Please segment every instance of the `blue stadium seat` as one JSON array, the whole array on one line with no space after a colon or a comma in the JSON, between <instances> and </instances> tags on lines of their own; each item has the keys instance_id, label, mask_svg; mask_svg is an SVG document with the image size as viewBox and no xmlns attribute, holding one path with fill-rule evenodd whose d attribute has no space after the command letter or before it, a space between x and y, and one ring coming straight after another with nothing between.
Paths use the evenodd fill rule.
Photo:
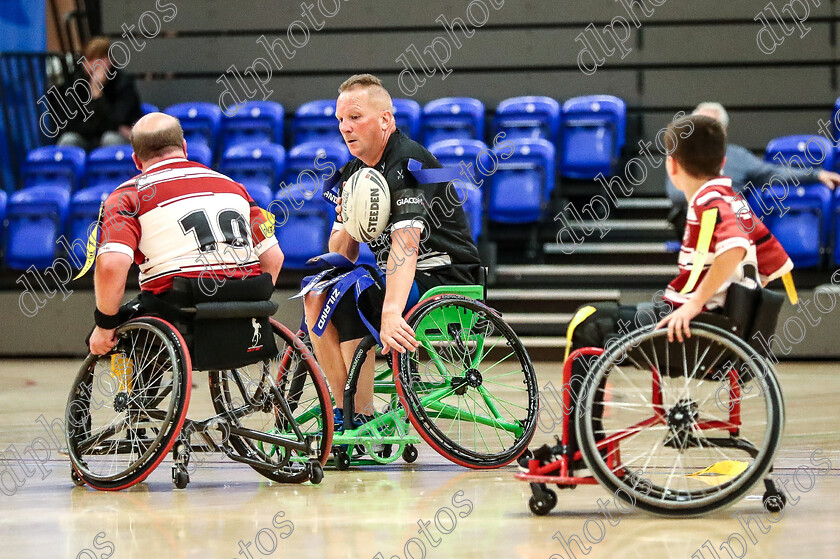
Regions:
<instances>
[{"instance_id":1,"label":"blue stadium seat","mask_svg":"<svg viewBox=\"0 0 840 559\"><path fill-rule=\"evenodd\" d=\"M213 157L209 147L202 143L195 143L195 144L187 146L187 158L191 161L199 163L208 167L212 167Z\"/></svg>"},{"instance_id":2,"label":"blue stadium seat","mask_svg":"<svg viewBox=\"0 0 840 559\"><path fill-rule=\"evenodd\" d=\"M554 162L555 152L553 144L546 140L539 139L521 139L517 141L515 153L510 155L508 150L502 147L497 148L498 169L490 178L490 185L487 204L487 214L490 221L505 223L534 223L540 219L545 202L554 185Z\"/></svg>"},{"instance_id":3,"label":"blue stadium seat","mask_svg":"<svg viewBox=\"0 0 840 559\"><path fill-rule=\"evenodd\" d=\"M479 140L444 140L428 146L430 153L435 156L444 167L461 167L462 161L465 167L471 165L471 169L467 167L469 172L463 170L462 175L464 179L463 186L467 189L465 197L462 185L458 185L457 195L462 202L468 220L473 239L477 240L482 231L482 192L481 187L486 185L489 181L481 173L480 169L492 170L494 165L490 152L485 143ZM478 184L471 179L482 182ZM482 163L477 163L480 157Z\"/></svg>"},{"instance_id":4,"label":"blue stadium seat","mask_svg":"<svg viewBox=\"0 0 840 559\"><path fill-rule=\"evenodd\" d=\"M0 256L4 250L5 245L4 241L5 237L5 223L7 200L7 196L6 191L0 190Z\"/></svg>"},{"instance_id":5,"label":"blue stadium seat","mask_svg":"<svg viewBox=\"0 0 840 559\"><path fill-rule=\"evenodd\" d=\"M813 184L796 186L790 185L787 197L779 203L790 209L782 217L771 196L771 189L774 197L781 200L784 195L784 187L775 184L762 193L763 203L774 211L769 215L764 216L764 223L780 242L788 253L795 266L801 268L816 267L821 264L823 249L828 246L829 233L831 224L832 198L832 191L822 184Z\"/></svg>"},{"instance_id":6,"label":"blue stadium seat","mask_svg":"<svg viewBox=\"0 0 840 559\"><path fill-rule=\"evenodd\" d=\"M150 103L141 103L141 111L144 116L151 113L155 112L159 112L159 108L157 106Z\"/></svg>"},{"instance_id":7,"label":"blue stadium seat","mask_svg":"<svg viewBox=\"0 0 840 559\"><path fill-rule=\"evenodd\" d=\"M332 165L336 172L352 157L344 144L315 142L307 142L292 148L288 153L284 182L290 184L317 179L319 183L332 175L330 165Z\"/></svg>"},{"instance_id":8,"label":"blue stadium seat","mask_svg":"<svg viewBox=\"0 0 840 559\"><path fill-rule=\"evenodd\" d=\"M57 246L56 242L63 229L67 216L70 197L69 191L63 187L49 186L36 186L18 191L11 195L7 205L7 222L5 260L8 268L24 270L34 265L38 270L50 267L55 259Z\"/></svg>"},{"instance_id":9,"label":"blue stadium seat","mask_svg":"<svg viewBox=\"0 0 840 559\"><path fill-rule=\"evenodd\" d=\"M625 141L626 123L626 106L623 100L613 96L603 95L595 95L570 99L563 104L560 142L564 148L561 158L561 174L566 177L577 179L591 179L602 173L606 176L612 176L614 165L620 154Z\"/></svg>"},{"instance_id":10,"label":"blue stadium seat","mask_svg":"<svg viewBox=\"0 0 840 559\"><path fill-rule=\"evenodd\" d=\"M519 138L543 138L556 144L561 116L561 108L559 102L552 98L541 96L524 96L506 99L498 104L494 118L494 135L504 131L507 139L515 140Z\"/></svg>"},{"instance_id":11,"label":"blue stadium seat","mask_svg":"<svg viewBox=\"0 0 840 559\"><path fill-rule=\"evenodd\" d=\"M86 164L86 188L101 187L108 187L112 190L124 182L140 174L132 158L132 148L128 145L122 146L106 146L94 149L88 156Z\"/></svg>"},{"instance_id":12,"label":"blue stadium seat","mask_svg":"<svg viewBox=\"0 0 840 559\"><path fill-rule=\"evenodd\" d=\"M224 117L222 121L222 139L223 149L245 143L258 143L256 142L283 144L283 127L285 114L283 106L273 101L248 101L232 116Z\"/></svg>"},{"instance_id":13,"label":"blue stadium seat","mask_svg":"<svg viewBox=\"0 0 840 559\"><path fill-rule=\"evenodd\" d=\"M423 110L422 125L424 133L423 143L427 146L444 139L484 139L484 121L485 109L482 102L474 98L458 97L437 99L426 104Z\"/></svg>"},{"instance_id":14,"label":"blue stadium seat","mask_svg":"<svg viewBox=\"0 0 840 559\"><path fill-rule=\"evenodd\" d=\"M835 133L835 138L837 138L840 133L840 98L839 96L835 103L832 121L834 127ZM840 141L835 147L835 171L840 172Z\"/></svg>"},{"instance_id":15,"label":"blue stadium seat","mask_svg":"<svg viewBox=\"0 0 840 559\"><path fill-rule=\"evenodd\" d=\"M283 147L275 144L244 144L228 148L225 152L219 164L219 171L244 185L249 194L260 207L267 208L272 201L274 189L278 186L285 169L285 151Z\"/></svg>"},{"instance_id":16,"label":"blue stadium seat","mask_svg":"<svg viewBox=\"0 0 840 559\"><path fill-rule=\"evenodd\" d=\"M86 154L82 148L67 146L48 146L31 150L28 155L23 167L23 180L24 188L35 186L59 186L71 191L78 189L84 176Z\"/></svg>"},{"instance_id":17,"label":"blue stadium seat","mask_svg":"<svg viewBox=\"0 0 840 559\"><path fill-rule=\"evenodd\" d=\"M339 130L339 125L335 115L336 100L316 100L301 105L295 112L292 126L295 145L307 142L318 142L322 144L335 143L345 144Z\"/></svg>"},{"instance_id":18,"label":"blue stadium seat","mask_svg":"<svg viewBox=\"0 0 840 559\"><path fill-rule=\"evenodd\" d=\"M830 191L822 184L796 184L789 180L787 175L783 173L778 178L786 183L789 189L788 198L780 202L792 210L779 219L778 211L768 191L761 194L765 204L774 210L766 222L788 251L795 264L800 267L820 265L820 249L832 245L832 207ZM794 169L820 167L833 170L835 156L833 146L825 137L814 135L792 135L772 139L765 149L765 160ZM784 197L784 187L774 182L774 191L779 198Z\"/></svg>"},{"instance_id":19,"label":"blue stadium seat","mask_svg":"<svg viewBox=\"0 0 840 559\"><path fill-rule=\"evenodd\" d=\"M216 153L222 118L221 109L215 104L203 102L189 102L173 105L166 108L164 112L179 119L188 144L203 143L210 148L212 153Z\"/></svg>"},{"instance_id":20,"label":"blue stadium seat","mask_svg":"<svg viewBox=\"0 0 840 559\"><path fill-rule=\"evenodd\" d=\"M765 161L787 166L793 169L822 167L830 170L834 168L835 151L829 140L822 136L814 135L791 135L775 138L768 143L765 152Z\"/></svg>"},{"instance_id":21,"label":"blue stadium seat","mask_svg":"<svg viewBox=\"0 0 840 559\"><path fill-rule=\"evenodd\" d=\"M276 200L281 204L271 206L269 210L276 214L275 234L285 255L284 266L293 269L301 269L310 258L326 252L329 234L334 217L331 208L322 198L320 189L314 189L311 184L293 184L279 190L276 194Z\"/></svg>"},{"instance_id":22,"label":"blue stadium seat","mask_svg":"<svg viewBox=\"0 0 840 559\"><path fill-rule=\"evenodd\" d=\"M70 202L68 224L69 242L73 247L73 254L71 260L75 260L75 264L83 265L86 259L85 247L89 236L91 225L97 221L101 204L111 193L112 189L105 187L94 187L81 190L73 195ZM117 208L108 210L113 212Z\"/></svg>"},{"instance_id":23,"label":"blue stadium seat","mask_svg":"<svg viewBox=\"0 0 840 559\"><path fill-rule=\"evenodd\" d=\"M416 101L409 99L396 98L392 100L395 110L394 115L397 127L404 134L413 139L419 139L421 132L421 118L422 110L420 105Z\"/></svg>"}]
</instances>

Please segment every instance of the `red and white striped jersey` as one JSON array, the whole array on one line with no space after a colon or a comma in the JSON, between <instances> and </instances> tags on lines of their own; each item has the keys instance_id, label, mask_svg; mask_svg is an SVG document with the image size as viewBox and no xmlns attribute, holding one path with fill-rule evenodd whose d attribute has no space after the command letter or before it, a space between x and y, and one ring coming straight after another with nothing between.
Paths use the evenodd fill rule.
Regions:
<instances>
[{"instance_id":1,"label":"red and white striped jersey","mask_svg":"<svg viewBox=\"0 0 840 559\"><path fill-rule=\"evenodd\" d=\"M740 247L746 249L746 255L742 262L706 304L705 309L709 310L723 306L728 288L731 283L740 283L754 287L753 277L745 277L745 267L752 266L756 268L763 283L773 280L792 270L793 265L783 247L762 222L756 218L743 198L732 190L730 177L718 177L704 184L694 195L689 202L686 225L678 262L680 274L669 284L664 297L678 306L686 302L703 279L717 256L729 250ZM704 212L717 211L713 225L714 229L704 261L702 270L686 293L680 293L689 282L701 234L701 224Z\"/></svg>"},{"instance_id":2,"label":"red and white striped jersey","mask_svg":"<svg viewBox=\"0 0 840 559\"><path fill-rule=\"evenodd\" d=\"M142 290L158 293L171 288L173 276L200 277L202 273L209 277L241 278L261 273L258 256L278 243L274 235L266 236L260 226L267 222L262 212L241 184L200 164L181 158L173 158L154 164L142 174L124 183L114 190L105 202L99 239L99 253L120 252L129 255L140 267L140 285Z\"/></svg>"}]
</instances>

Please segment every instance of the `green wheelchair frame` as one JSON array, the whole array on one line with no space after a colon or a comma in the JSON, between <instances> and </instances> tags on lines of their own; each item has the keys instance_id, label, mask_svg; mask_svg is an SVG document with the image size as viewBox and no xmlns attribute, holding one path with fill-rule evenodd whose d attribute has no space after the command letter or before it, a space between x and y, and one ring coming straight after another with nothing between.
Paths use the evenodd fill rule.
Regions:
<instances>
[{"instance_id":1,"label":"green wheelchair frame","mask_svg":"<svg viewBox=\"0 0 840 559\"><path fill-rule=\"evenodd\" d=\"M401 457L409 463L417 459L416 445L424 439L442 455L455 463L472 468L497 468L509 463L525 451L536 427L538 404L537 382L531 361L520 341L497 312L483 304L486 289L481 285L438 286L427 291L406 317L421 345L414 353L391 351L390 366L380 367L374 374L374 400L385 404L385 410L375 413L375 419L358 427L336 431L333 438L333 461L338 470L345 470L352 464L388 464ZM511 350L507 357L515 356L520 370L505 375L522 374L523 388L511 388L488 377L486 384L480 370L482 361L500 342L489 348L485 347L488 333L497 332ZM354 398L361 369L370 349L377 345L372 335L361 340L354 353L343 397L345 426L353 416ZM483 438L484 449L468 448L461 440L461 425L472 426L473 432ZM517 403L494 396L489 385L492 381L506 390L522 390L524 399ZM422 379L414 355L421 350L428 355L431 374ZM500 446L491 448L478 426L491 430ZM462 355L458 363L448 360L441 348L461 350ZM464 395L465 409L445 401L454 396L459 403ZM458 421L458 441L450 438L449 431ZM450 421L450 429L445 434L438 422ZM413 425L420 435L408 433ZM517 412L510 412L511 407L522 408ZM489 370L500 364L499 360Z\"/></svg>"}]
</instances>

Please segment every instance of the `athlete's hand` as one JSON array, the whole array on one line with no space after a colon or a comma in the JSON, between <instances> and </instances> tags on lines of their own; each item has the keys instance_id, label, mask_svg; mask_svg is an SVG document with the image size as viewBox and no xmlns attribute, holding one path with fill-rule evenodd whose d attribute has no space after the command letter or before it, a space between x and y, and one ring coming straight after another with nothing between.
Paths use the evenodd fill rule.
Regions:
<instances>
[{"instance_id":1,"label":"athlete's hand","mask_svg":"<svg viewBox=\"0 0 840 559\"><path fill-rule=\"evenodd\" d=\"M338 203L335 208L335 211L337 215L337 220L339 223L343 223L342 214L341 216L342 204L342 197L339 195ZM346 182L345 180L342 184L342 188L340 192L343 192L344 184L345 186Z\"/></svg>"},{"instance_id":2,"label":"athlete's hand","mask_svg":"<svg viewBox=\"0 0 840 559\"><path fill-rule=\"evenodd\" d=\"M420 345L417 341L413 330L399 313L385 311L382 315L381 323L380 338L383 347L382 354L386 355L392 348L399 353L404 353L406 350L413 351Z\"/></svg>"},{"instance_id":3,"label":"athlete's hand","mask_svg":"<svg viewBox=\"0 0 840 559\"><path fill-rule=\"evenodd\" d=\"M678 342L683 342L683 333L686 339L690 337L690 321L698 315L702 310L703 306L696 303L690 299L678 309L664 318L656 325L656 329L667 325L669 342L673 342L675 335Z\"/></svg>"},{"instance_id":4,"label":"athlete's hand","mask_svg":"<svg viewBox=\"0 0 840 559\"><path fill-rule=\"evenodd\" d=\"M89 344L91 353L95 355L103 355L107 353L116 345L117 340L114 335L116 329L103 329L97 326L94 330L90 337Z\"/></svg>"}]
</instances>

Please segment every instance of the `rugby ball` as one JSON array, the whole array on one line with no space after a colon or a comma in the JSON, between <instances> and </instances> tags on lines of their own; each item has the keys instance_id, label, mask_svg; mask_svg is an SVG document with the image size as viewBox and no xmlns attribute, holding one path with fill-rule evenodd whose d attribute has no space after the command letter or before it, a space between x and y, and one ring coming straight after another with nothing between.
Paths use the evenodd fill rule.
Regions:
<instances>
[{"instance_id":1,"label":"rugby ball","mask_svg":"<svg viewBox=\"0 0 840 559\"><path fill-rule=\"evenodd\" d=\"M342 190L341 198L342 202L341 215L345 230L355 241L367 243L379 236L385 229L389 221L391 204L390 193L386 180L383 175L373 168L362 168L353 174L346 182Z\"/></svg>"}]
</instances>

